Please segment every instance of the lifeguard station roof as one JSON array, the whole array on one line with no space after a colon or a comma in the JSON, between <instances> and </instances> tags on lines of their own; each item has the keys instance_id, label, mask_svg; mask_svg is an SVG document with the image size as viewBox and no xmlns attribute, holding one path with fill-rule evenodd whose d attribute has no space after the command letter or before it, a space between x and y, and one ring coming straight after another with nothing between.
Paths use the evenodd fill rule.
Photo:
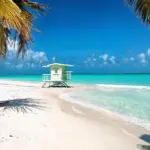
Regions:
<instances>
[{"instance_id":1,"label":"lifeguard station roof","mask_svg":"<svg viewBox=\"0 0 150 150\"><path fill-rule=\"evenodd\" d=\"M73 67L75 65L66 64L54 63L53 64L49 64L45 66L42 67L50 67L55 65L62 66Z\"/></svg>"}]
</instances>

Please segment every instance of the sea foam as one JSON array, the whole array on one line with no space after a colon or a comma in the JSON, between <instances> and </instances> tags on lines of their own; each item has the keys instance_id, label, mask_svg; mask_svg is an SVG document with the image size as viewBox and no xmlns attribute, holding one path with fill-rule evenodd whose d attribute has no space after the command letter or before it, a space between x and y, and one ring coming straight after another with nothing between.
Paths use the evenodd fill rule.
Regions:
<instances>
[{"instance_id":1,"label":"sea foam","mask_svg":"<svg viewBox=\"0 0 150 150\"><path fill-rule=\"evenodd\" d=\"M116 85L110 84L95 84L95 87L99 88L103 87L110 88L125 88L138 89L150 89L150 86L143 86L137 85L139 86L131 85L118 85L114 84Z\"/></svg>"},{"instance_id":2,"label":"sea foam","mask_svg":"<svg viewBox=\"0 0 150 150\"><path fill-rule=\"evenodd\" d=\"M148 129L150 129L150 122L144 120L134 116L131 112L130 115L127 115L121 114L118 112L116 112L112 110L110 110L102 106L94 104L91 101L90 103L83 100L82 97L80 97L79 93L67 93L69 94L64 94L59 97L65 100L65 101L69 101L69 102L77 104L81 106L96 110L97 111L102 111L108 114L109 115L117 117L127 122L132 123L145 128ZM100 87L100 91L105 90L108 92L111 89L118 88L125 89L123 88L128 89L148 89L149 91L150 87L146 86L139 86L117 85L110 85L98 84L97 83L96 88L98 91Z\"/></svg>"}]
</instances>

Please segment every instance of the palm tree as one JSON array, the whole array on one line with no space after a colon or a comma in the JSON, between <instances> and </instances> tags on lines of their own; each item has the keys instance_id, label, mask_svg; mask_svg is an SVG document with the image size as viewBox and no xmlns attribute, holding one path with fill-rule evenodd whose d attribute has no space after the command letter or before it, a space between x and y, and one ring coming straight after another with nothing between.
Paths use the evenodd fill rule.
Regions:
<instances>
[{"instance_id":1,"label":"palm tree","mask_svg":"<svg viewBox=\"0 0 150 150\"><path fill-rule=\"evenodd\" d=\"M5 56L7 51L7 47L8 39L11 37L15 30L14 42L17 38L19 41L19 46L17 51L17 55L18 57L21 52L23 57L24 55L27 47L30 42L32 41L31 36L31 30L32 28L36 30L36 31L40 31L34 27L32 23L34 18L33 14L28 11L28 7L29 8L33 9L38 12L39 15L45 15L46 13L47 6L43 5L40 4L36 2L32 2L28 0L0 0L0 56Z\"/></svg>"},{"instance_id":2,"label":"palm tree","mask_svg":"<svg viewBox=\"0 0 150 150\"><path fill-rule=\"evenodd\" d=\"M142 21L143 22L147 24L149 27L150 23L150 0L126 0L127 4L134 7L134 9L135 13L139 16Z\"/></svg>"}]
</instances>

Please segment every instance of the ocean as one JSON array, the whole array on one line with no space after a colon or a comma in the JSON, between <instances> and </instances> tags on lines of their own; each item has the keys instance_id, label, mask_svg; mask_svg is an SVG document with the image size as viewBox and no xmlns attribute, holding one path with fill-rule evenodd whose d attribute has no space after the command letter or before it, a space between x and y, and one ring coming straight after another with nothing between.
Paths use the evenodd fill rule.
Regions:
<instances>
[{"instance_id":1,"label":"ocean","mask_svg":"<svg viewBox=\"0 0 150 150\"><path fill-rule=\"evenodd\" d=\"M146 128L150 129L150 74L119 74L115 75L72 75L72 79L69 83L78 84L84 84L95 87L91 91L85 92L87 91L80 93L81 92L75 93L68 93L70 94L63 97L66 99L68 99L78 103L83 104L86 106L98 109L102 109L107 111L110 113L117 115L123 119L130 122L134 123ZM42 80L42 76L40 75L21 75L19 76L0 76L0 79L16 80L27 81L41 82ZM97 83L100 86L96 86Z\"/></svg>"},{"instance_id":2,"label":"ocean","mask_svg":"<svg viewBox=\"0 0 150 150\"><path fill-rule=\"evenodd\" d=\"M133 85L137 86L139 85L146 86L150 86L150 74L120 74L104 75L92 74L94 75L88 74L74 74L76 75L72 75L72 80L68 82L70 83L85 84L107 84L124 85ZM15 80L26 81L41 82L42 80L42 75L8 75L4 76L0 76L0 79Z\"/></svg>"}]
</instances>

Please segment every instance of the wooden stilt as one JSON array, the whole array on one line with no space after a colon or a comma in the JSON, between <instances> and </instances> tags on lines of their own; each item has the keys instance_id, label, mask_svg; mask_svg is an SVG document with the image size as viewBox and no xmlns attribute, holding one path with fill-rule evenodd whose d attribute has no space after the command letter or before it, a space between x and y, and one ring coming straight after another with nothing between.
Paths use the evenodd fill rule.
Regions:
<instances>
[{"instance_id":1,"label":"wooden stilt","mask_svg":"<svg viewBox=\"0 0 150 150\"><path fill-rule=\"evenodd\" d=\"M51 83L53 84L51 85L48 86L50 87L68 87L66 88L70 87L63 81L55 81ZM45 84L44 83L44 85L45 85Z\"/></svg>"},{"instance_id":2,"label":"wooden stilt","mask_svg":"<svg viewBox=\"0 0 150 150\"><path fill-rule=\"evenodd\" d=\"M46 80L42 86L43 89L46 84Z\"/></svg>"}]
</instances>

